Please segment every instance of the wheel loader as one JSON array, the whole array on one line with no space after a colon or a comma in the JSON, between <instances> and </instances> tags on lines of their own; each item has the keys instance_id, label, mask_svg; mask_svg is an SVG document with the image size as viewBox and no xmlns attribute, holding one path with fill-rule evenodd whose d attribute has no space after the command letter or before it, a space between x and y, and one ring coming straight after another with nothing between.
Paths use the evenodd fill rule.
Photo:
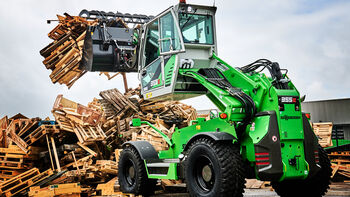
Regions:
<instances>
[{"instance_id":1,"label":"wheel loader","mask_svg":"<svg viewBox=\"0 0 350 197\"><path fill-rule=\"evenodd\" d=\"M132 121L133 126L148 125L163 137L169 148L158 152L148 141L129 141L124 144L118 163L120 188L123 192L146 196L153 195L158 179L184 180L190 196L243 196L246 178L254 178L264 181L271 181L272 186L280 196L323 196L329 188L331 172L331 165L326 153L319 144L308 119L302 111L300 94L287 74L288 70L280 68L279 64L266 59L261 59L242 67L233 67L218 56L215 17L217 8L213 6L193 5L181 0L179 4L170 7L156 16L137 15L83 10L80 15L89 18L96 18L100 25L88 28L83 55L85 61L81 65L86 71L137 72L141 85L141 91L144 99L152 101L169 100L181 100L206 95L219 109L210 111L210 119L198 118L192 121L189 126L176 129L170 138L147 121L136 119ZM117 17L134 24L133 28L111 23L109 19Z\"/></svg>"}]
</instances>

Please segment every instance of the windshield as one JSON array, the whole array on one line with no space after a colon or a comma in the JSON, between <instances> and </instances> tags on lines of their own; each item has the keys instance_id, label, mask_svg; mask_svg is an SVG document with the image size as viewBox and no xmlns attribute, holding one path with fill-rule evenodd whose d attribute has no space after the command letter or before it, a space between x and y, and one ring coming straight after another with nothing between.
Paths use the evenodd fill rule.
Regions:
<instances>
[{"instance_id":1,"label":"windshield","mask_svg":"<svg viewBox=\"0 0 350 197\"><path fill-rule=\"evenodd\" d=\"M183 39L185 43L206 44L213 44L213 33L212 16L210 15L202 15L194 14L180 13L179 16L179 21L181 30L183 35Z\"/></svg>"}]
</instances>

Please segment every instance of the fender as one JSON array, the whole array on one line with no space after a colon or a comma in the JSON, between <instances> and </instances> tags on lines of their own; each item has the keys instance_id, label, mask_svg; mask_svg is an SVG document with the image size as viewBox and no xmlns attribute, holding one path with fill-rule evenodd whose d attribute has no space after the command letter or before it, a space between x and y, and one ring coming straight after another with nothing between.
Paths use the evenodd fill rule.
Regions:
<instances>
[{"instance_id":1,"label":"fender","mask_svg":"<svg viewBox=\"0 0 350 197\"><path fill-rule=\"evenodd\" d=\"M211 139L215 141L231 141L231 142L237 138L228 133L224 132L201 132L203 133L199 133L191 137L184 148L184 151L186 151L189 147L191 144L191 143L200 138L202 138L202 137Z\"/></svg>"},{"instance_id":2,"label":"fender","mask_svg":"<svg viewBox=\"0 0 350 197\"><path fill-rule=\"evenodd\" d=\"M122 148L124 148L128 146L133 146L138 152L141 158L141 159L145 160L152 159L159 159L157 151L154 148L149 142L145 141L127 141L129 142L125 142L122 146Z\"/></svg>"},{"instance_id":3,"label":"fender","mask_svg":"<svg viewBox=\"0 0 350 197\"><path fill-rule=\"evenodd\" d=\"M315 156L316 157L315 153L318 153L319 149L318 148L318 141L317 137L313 131L309 121L306 116L304 112L302 115L303 121L304 138L304 142L305 160L308 162L309 166L309 176L307 177L312 177L320 170L320 166L317 162L316 164Z\"/></svg>"}]
</instances>

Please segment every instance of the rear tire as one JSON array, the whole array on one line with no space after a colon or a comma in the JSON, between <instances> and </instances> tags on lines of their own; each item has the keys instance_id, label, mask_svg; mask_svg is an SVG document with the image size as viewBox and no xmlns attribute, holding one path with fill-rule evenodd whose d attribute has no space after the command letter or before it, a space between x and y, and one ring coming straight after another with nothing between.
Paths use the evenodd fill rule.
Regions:
<instances>
[{"instance_id":1,"label":"rear tire","mask_svg":"<svg viewBox=\"0 0 350 197\"><path fill-rule=\"evenodd\" d=\"M275 190L277 194L283 197L307 196L314 197L320 197L324 195L329 188L331 178L332 170L330 161L326 152L320 145L319 147L319 160L321 168L319 172L312 177L308 178L304 180L291 180L279 182L272 182L272 186Z\"/></svg>"},{"instance_id":2,"label":"rear tire","mask_svg":"<svg viewBox=\"0 0 350 197\"><path fill-rule=\"evenodd\" d=\"M134 147L130 146L124 149L121 153L119 158L118 169L118 178L120 186L121 191L127 193L132 193L137 195L141 195L148 196L154 193L157 181L156 179L149 179L145 167L144 162L141 158L137 150Z\"/></svg>"},{"instance_id":3,"label":"rear tire","mask_svg":"<svg viewBox=\"0 0 350 197\"><path fill-rule=\"evenodd\" d=\"M243 196L245 184L243 161L238 146L233 145L232 142L216 142L205 138L201 138L192 143L188 151L185 175L187 187L191 196L216 197L223 196L238 197Z\"/></svg>"}]
</instances>

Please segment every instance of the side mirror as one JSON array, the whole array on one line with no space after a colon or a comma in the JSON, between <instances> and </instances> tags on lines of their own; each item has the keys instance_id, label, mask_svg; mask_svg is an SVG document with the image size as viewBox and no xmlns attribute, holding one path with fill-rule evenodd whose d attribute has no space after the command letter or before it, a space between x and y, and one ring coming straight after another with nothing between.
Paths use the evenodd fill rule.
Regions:
<instances>
[{"instance_id":1,"label":"side mirror","mask_svg":"<svg viewBox=\"0 0 350 197\"><path fill-rule=\"evenodd\" d=\"M304 102L306 97L306 95L304 95L300 98L300 102Z\"/></svg>"}]
</instances>

